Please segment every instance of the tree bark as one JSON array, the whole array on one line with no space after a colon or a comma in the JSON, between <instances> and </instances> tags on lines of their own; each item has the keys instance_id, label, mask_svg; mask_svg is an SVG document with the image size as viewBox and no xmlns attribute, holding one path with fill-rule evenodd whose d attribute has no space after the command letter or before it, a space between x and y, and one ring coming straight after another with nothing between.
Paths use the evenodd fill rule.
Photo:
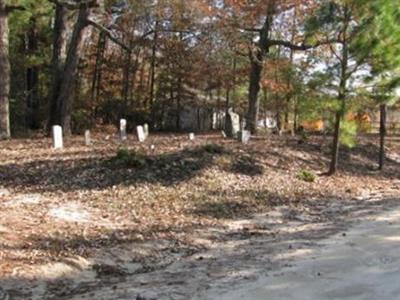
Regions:
<instances>
[{"instance_id":1,"label":"tree bark","mask_svg":"<svg viewBox=\"0 0 400 300\"><path fill-rule=\"evenodd\" d=\"M339 110L336 114L335 119L335 123L333 140L332 153L330 167L328 173L328 175L333 175L337 170L338 160L339 156L340 140L340 130L341 124L342 114Z\"/></svg>"},{"instance_id":2,"label":"tree bark","mask_svg":"<svg viewBox=\"0 0 400 300\"><path fill-rule=\"evenodd\" d=\"M144 94L145 90L146 92L145 85L145 68L146 62L145 64L144 58L143 60L140 67L139 74L139 80L137 89L138 89L137 97L139 104L140 102L140 107L145 108L146 108L147 103L147 95Z\"/></svg>"},{"instance_id":3,"label":"tree bark","mask_svg":"<svg viewBox=\"0 0 400 300\"><path fill-rule=\"evenodd\" d=\"M255 53L250 53L251 63L248 99L248 109L247 116L246 129L251 131L254 135L257 131L257 125L259 110L259 100L258 96L260 89L260 82L264 65L265 56L269 51L269 40L270 32L273 20L272 15L268 15L266 19L262 29L260 31L260 38Z\"/></svg>"},{"instance_id":4,"label":"tree bark","mask_svg":"<svg viewBox=\"0 0 400 300\"><path fill-rule=\"evenodd\" d=\"M260 84L261 76L263 68L260 62L252 61L251 66L250 76L249 99L247 118L247 123L246 125L248 130L250 130L252 134L255 134L257 130L257 122L259 111L259 100L258 95L260 88Z\"/></svg>"},{"instance_id":5,"label":"tree bark","mask_svg":"<svg viewBox=\"0 0 400 300\"><path fill-rule=\"evenodd\" d=\"M26 123L29 128L35 130L40 128L40 118L39 87L39 66L34 65L27 68L26 74L27 86L27 108ZM27 37L27 44L28 54L33 55L37 54L38 48L38 33L35 16L30 19L30 26Z\"/></svg>"},{"instance_id":6,"label":"tree bark","mask_svg":"<svg viewBox=\"0 0 400 300\"><path fill-rule=\"evenodd\" d=\"M50 107L48 127L49 134L53 125L61 125L60 118L60 113L58 100L62 79L62 75L64 68L66 59L67 39L67 10L63 5L56 4L55 11L55 18L53 32L53 38L52 67L52 87L50 103Z\"/></svg>"},{"instance_id":7,"label":"tree bark","mask_svg":"<svg viewBox=\"0 0 400 300\"><path fill-rule=\"evenodd\" d=\"M155 28L153 42L152 48L151 63L151 69L150 88L150 93L149 97L150 99L150 110L152 111L154 99L155 89L155 85L156 65L156 58L158 43L158 21L156 21L155 24Z\"/></svg>"},{"instance_id":8,"label":"tree bark","mask_svg":"<svg viewBox=\"0 0 400 300\"><path fill-rule=\"evenodd\" d=\"M334 175L337 171L339 157L340 143L341 126L341 122L344 116L346 108L345 109L346 103L345 103L347 91L348 70L349 56L349 42L347 38L347 30L350 23L351 18L349 8L345 5L344 20L344 24L342 32L343 39L342 44L342 48L340 64L341 68L340 73L340 81L339 85L338 98L337 98L340 102L340 108L336 114L335 126L332 149L332 153L330 165L327 175Z\"/></svg>"},{"instance_id":9,"label":"tree bark","mask_svg":"<svg viewBox=\"0 0 400 300\"><path fill-rule=\"evenodd\" d=\"M11 135L10 130L9 107L10 80L10 73L9 50L9 34L8 19L8 15L6 7L4 0L0 0L0 139L8 139Z\"/></svg>"},{"instance_id":10,"label":"tree bark","mask_svg":"<svg viewBox=\"0 0 400 300\"><path fill-rule=\"evenodd\" d=\"M293 124L293 129L295 134L297 133L298 129L298 116L299 112L298 103L298 99L296 95L294 98L294 107Z\"/></svg>"},{"instance_id":11,"label":"tree bark","mask_svg":"<svg viewBox=\"0 0 400 300\"><path fill-rule=\"evenodd\" d=\"M182 79L180 73L179 75L177 85L177 90L176 105L176 109L177 113L176 114L176 125L177 131L181 131L181 111L182 109L181 104L182 96L181 98L182 86Z\"/></svg>"},{"instance_id":12,"label":"tree bark","mask_svg":"<svg viewBox=\"0 0 400 300\"><path fill-rule=\"evenodd\" d=\"M123 69L122 87L122 91L121 95L125 105L128 110L128 101L130 88L131 82L131 68L132 52L130 51L126 51L125 53Z\"/></svg>"},{"instance_id":13,"label":"tree bark","mask_svg":"<svg viewBox=\"0 0 400 300\"><path fill-rule=\"evenodd\" d=\"M346 108L345 107L346 92L347 78L347 63L348 65L347 56L347 45L343 45L343 51L346 52L344 62L342 66L342 73L340 85L340 89L338 99L340 102L340 108L337 112L335 118L335 123L333 140L331 161L329 170L327 175L332 175L336 173L338 165L340 145L341 123L345 113Z\"/></svg>"},{"instance_id":14,"label":"tree bark","mask_svg":"<svg viewBox=\"0 0 400 300\"><path fill-rule=\"evenodd\" d=\"M76 21L70 42L68 48L67 56L64 69L62 73L62 80L59 94L57 100L57 106L59 114L59 123L63 128L64 135L71 135L71 116L72 112L76 79L77 70L80 57L80 50L82 42L84 30L88 23L87 21L90 11L89 5L82 5L79 9L77 21Z\"/></svg>"},{"instance_id":15,"label":"tree bark","mask_svg":"<svg viewBox=\"0 0 400 300\"><path fill-rule=\"evenodd\" d=\"M386 128L387 110L387 105L385 104L381 104L380 107L380 142L379 161L379 170L383 170L385 162L385 140L387 132Z\"/></svg>"},{"instance_id":16,"label":"tree bark","mask_svg":"<svg viewBox=\"0 0 400 300\"><path fill-rule=\"evenodd\" d=\"M234 109L233 104L234 104L232 100L234 100L233 97L232 92L235 92L236 80L237 61L237 57L235 53L232 62L232 67L233 77L231 82L227 82L225 105L225 119L223 128L226 132L228 129L227 119L228 115L231 104Z\"/></svg>"},{"instance_id":17,"label":"tree bark","mask_svg":"<svg viewBox=\"0 0 400 300\"><path fill-rule=\"evenodd\" d=\"M129 86L129 105L131 108L134 104L134 95L136 86L136 82L137 74L139 67L139 62L141 53L141 49L142 48L138 47L134 54L135 56L135 60L133 64L131 72L131 80Z\"/></svg>"},{"instance_id":18,"label":"tree bark","mask_svg":"<svg viewBox=\"0 0 400 300\"><path fill-rule=\"evenodd\" d=\"M104 54L106 47L106 35L103 30L99 34L99 38L97 46L96 57L95 65L92 79L91 94L92 108L94 109L93 114L93 118L96 118L96 111L95 107L97 107L98 98L100 93L102 74L102 67L104 58Z\"/></svg>"}]
</instances>

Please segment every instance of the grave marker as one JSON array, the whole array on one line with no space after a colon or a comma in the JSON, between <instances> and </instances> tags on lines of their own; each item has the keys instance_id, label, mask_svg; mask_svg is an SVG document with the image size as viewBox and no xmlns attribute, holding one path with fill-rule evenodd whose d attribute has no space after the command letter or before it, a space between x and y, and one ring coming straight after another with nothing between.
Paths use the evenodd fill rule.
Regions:
<instances>
[{"instance_id":1,"label":"grave marker","mask_svg":"<svg viewBox=\"0 0 400 300\"><path fill-rule=\"evenodd\" d=\"M143 126L145 136L146 140L149 136L149 126L146 122Z\"/></svg>"},{"instance_id":2,"label":"grave marker","mask_svg":"<svg viewBox=\"0 0 400 300\"><path fill-rule=\"evenodd\" d=\"M232 109L230 109L227 115L226 120L226 134L231 138L237 138L241 126L240 121L240 117L238 114L234 113Z\"/></svg>"},{"instance_id":3,"label":"grave marker","mask_svg":"<svg viewBox=\"0 0 400 300\"><path fill-rule=\"evenodd\" d=\"M86 146L90 146L91 144L91 139L90 130L85 130L84 136L85 140L85 144Z\"/></svg>"},{"instance_id":4,"label":"grave marker","mask_svg":"<svg viewBox=\"0 0 400 300\"><path fill-rule=\"evenodd\" d=\"M227 136L224 130L223 131L222 129L221 134L224 139L228 137Z\"/></svg>"},{"instance_id":5,"label":"grave marker","mask_svg":"<svg viewBox=\"0 0 400 300\"><path fill-rule=\"evenodd\" d=\"M52 127L52 131L53 147L55 149L62 149L63 147L63 138L62 127L58 125L56 125Z\"/></svg>"},{"instance_id":6,"label":"grave marker","mask_svg":"<svg viewBox=\"0 0 400 300\"><path fill-rule=\"evenodd\" d=\"M137 126L137 135L139 142L143 142L147 139L146 138L143 126Z\"/></svg>"},{"instance_id":7,"label":"grave marker","mask_svg":"<svg viewBox=\"0 0 400 300\"><path fill-rule=\"evenodd\" d=\"M120 122L120 137L122 141L123 141L127 140L127 123L126 119L121 119Z\"/></svg>"},{"instance_id":8,"label":"grave marker","mask_svg":"<svg viewBox=\"0 0 400 300\"><path fill-rule=\"evenodd\" d=\"M249 141L251 137L251 132L247 130L243 130L241 131L240 131L238 135L239 135L239 141L244 144L247 144Z\"/></svg>"}]
</instances>

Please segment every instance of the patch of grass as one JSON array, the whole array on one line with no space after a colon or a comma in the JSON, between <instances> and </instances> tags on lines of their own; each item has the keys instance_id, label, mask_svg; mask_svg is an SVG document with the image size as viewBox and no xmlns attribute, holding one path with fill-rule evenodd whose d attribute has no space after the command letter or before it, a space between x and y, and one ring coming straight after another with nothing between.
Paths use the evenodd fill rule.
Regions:
<instances>
[{"instance_id":1,"label":"patch of grass","mask_svg":"<svg viewBox=\"0 0 400 300\"><path fill-rule=\"evenodd\" d=\"M144 154L133 151L129 151L128 149L124 148L120 148L117 152L116 156L113 158L113 162L117 164L123 165L127 167L136 168L141 168L145 167L148 163L148 157Z\"/></svg>"},{"instance_id":2,"label":"patch of grass","mask_svg":"<svg viewBox=\"0 0 400 300\"><path fill-rule=\"evenodd\" d=\"M315 174L307 170L301 170L297 175L296 177L301 180L307 182L311 183L315 182L315 181L317 177Z\"/></svg>"},{"instance_id":3,"label":"patch of grass","mask_svg":"<svg viewBox=\"0 0 400 300\"><path fill-rule=\"evenodd\" d=\"M226 152L224 147L220 145L213 143L209 143L201 147L202 150L208 153L215 154L222 154Z\"/></svg>"},{"instance_id":4,"label":"patch of grass","mask_svg":"<svg viewBox=\"0 0 400 300\"><path fill-rule=\"evenodd\" d=\"M222 168L230 168L228 167L232 164L232 160L231 156L227 155L223 155L216 157L214 162L216 163L214 164Z\"/></svg>"}]
</instances>

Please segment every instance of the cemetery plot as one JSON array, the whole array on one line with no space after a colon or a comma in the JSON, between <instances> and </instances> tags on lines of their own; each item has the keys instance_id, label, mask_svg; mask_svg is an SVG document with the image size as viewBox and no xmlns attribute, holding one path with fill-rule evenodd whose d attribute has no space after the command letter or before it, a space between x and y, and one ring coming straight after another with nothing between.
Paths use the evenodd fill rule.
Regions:
<instances>
[{"instance_id":1,"label":"cemetery plot","mask_svg":"<svg viewBox=\"0 0 400 300\"><path fill-rule=\"evenodd\" d=\"M82 136L64 139L63 151L53 151L51 139L1 141L0 154L0 240L1 249L0 272L0 286L14 299L25 299L34 295L39 299L92 297L110 299L114 296L108 293L107 282L116 282L117 289L129 299L148 293L161 298L174 290L189 297L194 291L219 280L234 286L236 277L227 276L233 269L245 272L246 266L257 269L261 265L265 268L273 267L273 253L284 253L290 258L290 248L287 244L282 248L281 240L297 240L292 244L293 252L308 241L325 237L344 229L350 221L394 205L398 192L398 161L389 160L385 171L381 173L373 171L375 149L370 138L361 141L361 146L348 151L339 175L335 177L321 177L317 174L329 160L328 153L321 159L321 148L325 147L323 137L310 137L308 142L299 145L297 139L278 137L268 140L261 136L253 136L250 145L222 137L220 132L213 134L196 134L194 141L189 139L187 134L151 134L145 144L130 138L122 146L117 135L106 140L107 134L93 131L91 135L91 146L87 147ZM391 140L388 155L396 154L400 149L399 141ZM123 282L130 282L131 288L125 290ZM131 284L143 282L150 285ZM272 251L266 257L265 250ZM177 284L187 281L191 284Z\"/></svg>"}]
</instances>

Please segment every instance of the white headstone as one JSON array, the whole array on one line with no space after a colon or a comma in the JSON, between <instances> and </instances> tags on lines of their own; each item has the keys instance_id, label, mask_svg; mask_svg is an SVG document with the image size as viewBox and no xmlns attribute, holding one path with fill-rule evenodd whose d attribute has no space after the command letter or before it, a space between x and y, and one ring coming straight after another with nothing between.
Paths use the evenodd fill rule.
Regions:
<instances>
[{"instance_id":1,"label":"white headstone","mask_svg":"<svg viewBox=\"0 0 400 300\"><path fill-rule=\"evenodd\" d=\"M241 131L245 130L246 125L246 121L244 118L240 123L240 129Z\"/></svg>"},{"instance_id":2,"label":"white headstone","mask_svg":"<svg viewBox=\"0 0 400 300\"><path fill-rule=\"evenodd\" d=\"M269 129L273 129L277 127L277 122L275 118L273 118L267 117L266 120L266 127Z\"/></svg>"},{"instance_id":3,"label":"white headstone","mask_svg":"<svg viewBox=\"0 0 400 300\"><path fill-rule=\"evenodd\" d=\"M218 113L216 112L214 112L212 116L212 128L213 130L217 129L218 125Z\"/></svg>"},{"instance_id":4,"label":"white headstone","mask_svg":"<svg viewBox=\"0 0 400 300\"><path fill-rule=\"evenodd\" d=\"M243 130L239 132L239 139L241 143L246 144L248 143L251 137L251 132L247 130Z\"/></svg>"},{"instance_id":5,"label":"white headstone","mask_svg":"<svg viewBox=\"0 0 400 300\"><path fill-rule=\"evenodd\" d=\"M223 131L222 129L221 134L223 138L227 138L227 136L224 130Z\"/></svg>"},{"instance_id":6,"label":"white headstone","mask_svg":"<svg viewBox=\"0 0 400 300\"><path fill-rule=\"evenodd\" d=\"M63 138L62 127L58 125L56 125L52 127L52 131L53 147L55 149L62 149L63 147Z\"/></svg>"},{"instance_id":7,"label":"white headstone","mask_svg":"<svg viewBox=\"0 0 400 300\"><path fill-rule=\"evenodd\" d=\"M91 144L91 137L90 132L89 130L85 130L84 139L85 137L85 144L86 146L90 146Z\"/></svg>"},{"instance_id":8,"label":"white headstone","mask_svg":"<svg viewBox=\"0 0 400 300\"><path fill-rule=\"evenodd\" d=\"M139 142L144 142L146 138L143 126L137 126L137 135Z\"/></svg>"},{"instance_id":9,"label":"white headstone","mask_svg":"<svg viewBox=\"0 0 400 300\"><path fill-rule=\"evenodd\" d=\"M229 137L233 138L237 138L238 137L238 133L240 130L241 125L240 122L240 117L238 114L234 113L232 109L230 109L227 116L226 120L227 124L226 125L226 133Z\"/></svg>"},{"instance_id":10,"label":"white headstone","mask_svg":"<svg viewBox=\"0 0 400 300\"><path fill-rule=\"evenodd\" d=\"M146 122L143 126L145 136L146 140L149 136L149 126Z\"/></svg>"},{"instance_id":11,"label":"white headstone","mask_svg":"<svg viewBox=\"0 0 400 300\"><path fill-rule=\"evenodd\" d=\"M266 126L266 119L260 119L262 120L258 120L257 125L257 127L261 128L265 128Z\"/></svg>"},{"instance_id":12,"label":"white headstone","mask_svg":"<svg viewBox=\"0 0 400 300\"><path fill-rule=\"evenodd\" d=\"M126 119L121 119L120 122L120 137L122 141L127 140L127 123Z\"/></svg>"},{"instance_id":13,"label":"white headstone","mask_svg":"<svg viewBox=\"0 0 400 300\"><path fill-rule=\"evenodd\" d=\"M195 134L194 133L190 133L189 136L189 140L193 141L195 138Z\"/></svg>"}]
</instances>

